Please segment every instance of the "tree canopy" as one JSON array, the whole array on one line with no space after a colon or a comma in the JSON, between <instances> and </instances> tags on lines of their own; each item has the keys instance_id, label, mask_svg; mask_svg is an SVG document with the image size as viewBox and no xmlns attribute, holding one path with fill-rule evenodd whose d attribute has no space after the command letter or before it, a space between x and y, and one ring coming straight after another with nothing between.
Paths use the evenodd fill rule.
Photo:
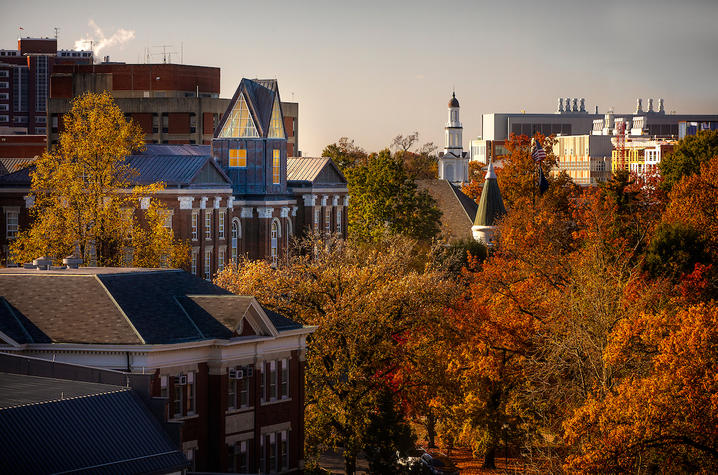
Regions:
<instances>
[{"instance_id":1,"label":"tree canopy","mask_svg":"<svg viewBox=\"0 0 718 475\"><path fill-rule=\"evenodd\" d=\"M59 145L53 151L45 153L34 162L31 195L34 199L34 205L30 210L32 221L31 227L21 232L11 248L17 262L27 262L41 256L49 256L60 262L65 256L78 254L86 263L102 266L136 265L181 267L189 258L189 247L175 240L171 230L164 228L165 210L156 202L151 204L145 215L148 226L142 226L137 212L142 198L148 199L165 186L161 183L145 186L134 186L133 181L136 172L124 162L125 156L143 147L143 133L137 124L127 121L108 93L87 93L73 100L71 110L64 117L65 129L60 135Z\"/></svg>"},{"instance_id":2,"label":"tree canopy","mask_svg":"<svg viewBox=\"0 0 718 475\"><path fill-rule=\"evenodd\" d=\"M413 179L407 172L401 157L392 156L389 150L384 150L376 154L372 154L367 158L367 162L346 171L351 202L348 213L349 233L353 238L365 241L373 241L381 239L388 234L397 234L421 240L431 240L439 231L439 221L441 214L432 198L427 192L419 190Z\"/></svg>"},{"instance_id":3,"label":"tree canopy","mask_svg":"<svg viewBox=\"0 0 718 475\"><path fill-rule=\"evenodd\" d=\"M688 176L698 173L702 164L717 156L718 156L718 131L700 131L694 136L687 136L677 143L676 147L661 160L659 167L660 173L663 178L662 186L666 191L670 191L682 178Z\"/></svg>"}]
</instances>

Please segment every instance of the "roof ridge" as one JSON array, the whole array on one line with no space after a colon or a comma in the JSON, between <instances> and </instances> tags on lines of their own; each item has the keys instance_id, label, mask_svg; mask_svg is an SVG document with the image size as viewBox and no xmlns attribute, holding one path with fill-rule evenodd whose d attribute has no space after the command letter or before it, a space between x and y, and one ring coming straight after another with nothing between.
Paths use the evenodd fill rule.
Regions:
<instances>
[{"instance_id":1,"label":"roof ridge","mask_svg":"<svg viewBox=\"0 0 718 475\"><path fill-rule=\"evenodd\" d=\"M103 395L111 394L128 391L132 391L132 388L128 387L117 387L118 389L98 393L79 395L80 396L64 397L43 401L25 403L12 406L0 407L0 411L38 405L56 403L73 400ZM50 379L59 379L57 378L47 378ZM64 381L73 381L71 380L61 380ZM95 383L99 385L104 383ZM35 377L42 377L40 376L32 376Z\"/></svg>"},{"instance_id":2,"label":"roof ridge","mask_svg":"<svg viewBox=\"0 0 718 475\"><path fill-rule=\"evenodd\" d=\"M146 342L135 326L111 293L100 279L99 274L94 274L95 279L119 311L120 313L128 323L142 344L146 344Z\"/></svg>"}]
</instances>

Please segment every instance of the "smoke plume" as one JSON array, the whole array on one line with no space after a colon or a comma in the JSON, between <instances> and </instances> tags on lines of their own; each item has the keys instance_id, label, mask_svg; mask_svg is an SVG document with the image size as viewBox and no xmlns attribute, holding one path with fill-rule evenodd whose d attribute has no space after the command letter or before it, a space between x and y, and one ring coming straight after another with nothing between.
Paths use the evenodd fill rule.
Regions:
<instances>
[{"instance_id":1,"label":"smoke plume","mask_svg":"<svg viewBox=\"0 0 718 475\"><path fill-rule=\"evenodd\" d=\"M135 31L120 28L113 33L110 37L106 37L101 28L95 23L93 19L90 19L88 25L94 30L94 34L88 34L82 39L75 41L73 50L87 50L92 49L95 57L99 57L102 50L108 47L119 46L135 38Z\"/></svg>"}]
</instances>

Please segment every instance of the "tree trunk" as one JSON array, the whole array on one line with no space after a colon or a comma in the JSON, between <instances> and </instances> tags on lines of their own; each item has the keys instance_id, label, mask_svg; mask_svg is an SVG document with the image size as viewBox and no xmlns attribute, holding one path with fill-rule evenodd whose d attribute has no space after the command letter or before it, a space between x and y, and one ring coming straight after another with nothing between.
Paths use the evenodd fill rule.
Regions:
<instances>
[{"instance_id":1,"label":"tree trunk","mask_svg":"<svg viewBox=\"0 0 718 475\"><path fill-rule=\"evenodd\" d=\"M356 472L356 453L345 448L344 455L345 471L347 475L354 475Z\"/></svg>"},{"instance_id":2,"label":"tree trunk","mask_svg":"<svg viewBox=\"0 0 718 475\"><path fill-rule=\"evenodd\" d=\"M435 442L436 430L436 420L433 414L430 411L426 418L426 427L428 440L428 444L429 448L436 448Z\"/></svg>"},{"instance_id":3,"label":"tree trunk","mask_svg":"<svg viewBox=\"0 0 718 475\"><path fill-rule=\"evenodd\" d=\"M495 469L495 460L497 448L496 445L492 443L489 447L488 446L484 455L484 460L482 468L489 469Z\"/></svg>"}]
</instances>

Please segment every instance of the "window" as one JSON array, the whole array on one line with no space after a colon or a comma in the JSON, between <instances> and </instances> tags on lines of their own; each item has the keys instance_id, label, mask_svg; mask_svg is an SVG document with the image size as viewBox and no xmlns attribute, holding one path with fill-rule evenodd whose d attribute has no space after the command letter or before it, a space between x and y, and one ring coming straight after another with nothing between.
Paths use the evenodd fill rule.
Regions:
<instances>
[{"instance_id":1,"label":"window","mask_svg":"<svg viewBox=\"0 0 718 475\"><path fill-rule=\"evenodd\" d=\"M210 280L211 278L211 253L212 253L211 249L207 249L206 251L205 249L204 270L204 276L206 280Z\"/></svg>"},{"instance_id":2,"label":"window","mask_svg":"<svg viewBox=\"0 0 718 475\"><path fill-rule=\"evenodd\" d=\"M314 211L314 230L319 233L320 217L320 211L321 211L319 207L316 207Z\"/></svg>"},{"instance_id":3,"label":"window","mask_svg":"<svg viewBox=\"0 0 718 475\"><path fill-rule=\"evenodd\" d=\"M181 375L174 378L173 393L173 401L172 406L173 410L172 412L174 417L181 417L183 414L183 393L184 385L180 385L181 379Z\"/></svg>"},{"instance_id":4,"label":"window","mask_svg":"<svg viewBox=\"0 0 718 475\"><path fill-rule=\"evenodd\" d=\"M9 83L4 81L2 82L0 82L0 89L5 89L9 88Z\"/></svg>"},{"instance_id":5,"label":"window","mask_svg":"<svg viewBox=\"0 0 718 475\"><path fill-rule=\"evenodd\" d=\"M192 240L197 240L198 238L198 212L193 212L191 222L191 230Z\"/></svg>"},{"instance_id":6,"label":"window","mask_svg":"<svg viewBox=\"0 0 718 475\"><path fill-rule=\"evenodd\" d=\"M171 210L163 210L164 220L164 227L171 230L172 228L172 219L173 215Z\"/></svg>"},{"instance_id":7,"label":"window","mask_svg":"<svg viewBox=\"0 0 718 475\"><path fill-rule=\"evenodd\" d=\"M9 239L14 239L17 237L18 229L18 212L14 211L6 211L6 237Z\"/></svg>"},{"instance_id":8,"label":"window","mask_svg":"<svg viewBox=\"0 0 718 475\"><path fill-rule=\"evenodd\" d=\"M218 252L218 263L217 261L218 267L218 271L222 271L224 267L225 255L225 249L221 248Z\"/></svg>"},{"instance_id":9,"label":"window","mask_svg":"<svg viewBox=\"0 0 718 475\"><path fill-rule=\"evenodd\" d=\"M326 233L330 234L331 232L331 207L326 207L325 210L325 229Z\"/></svg>"},{"instance_id":10,"label":"window","mask_svg":"<svg viewBox=\"0 0 718 475\"><path fill-rule=\"evenodd\" d=\"M208 210L205 210L205 239L207 240L211 240L212 236L212 211Z\"/></svg>"},{"instance_id":11,"label":"window","mask_svg":"<svg viewBox=\"0 0 718 475\"><path fill-rule=\"evenodd\" d=\"M36 103L36 110L42 112L46 111L48 92L48 60L47 56L37 56L36 71L35 70L36 86L36 95L35 99Z\"/></svg>"},{"instance_id":12,"label":"window","mask_svg":"<svg viewBox=\"0 0 718 475\"><path fill-rule=\"evenodd\" d=\"M279 149L273 149L273 164L272 168L273 174L273 179L272 184L280 184L280 153L281 153Z\"/></svg>"},{"instance_id":13,"label":"window","mask_svg":"<svg viewBox=\"0 0 718 475\"><path fill-rule=\"evenodd\" d=\"M0 99L4 100L8 100L9 98L9 94L7 93L0 93ZM0 71L1 74L3 72L1 71Z\"/></svg>"},{"instance_id":14,"label":"window","mask_svg":"<svg viewBox=\"0 0 718 475\"><path fill-rule=\"evenodd\" d=\"M197 275L197 273L198 255L196 251L193 251L192 254L191 267L191 271L192 275Z\"/></svg>"},{"instance_id":15,"label":"window","mask_svg":"<svg viewBox=\"0 0 718 475\"><path fill-rule=\"evenodd\" d=\"M0 70L0 77L3 78L7 78L9 75L8 71L6 70Z\"/></svg>"},{"instance_id":16,"label":"window","mask_svg":"<svg viewBox=\"0 0 718 475\"><path fill-rule=\"evenodd\" d=\"M187 415L193 414L196 412L195 401L196 397L195 374L194 372L189 372L187 375Z\"/></svg>"},{"instance_id":17,"label":"window","mask_svg":"<svg viewBox=\"0 0 718 475\"><path fill-rule=\"evenodd\" d=\"M160 381L160 388L161 386L160 396L166 398L168 397L168 376L161 376Z\"/></svg>"},{"instance_id":18,"label":"window","mask_svg":"<svg viewBox=\"0 0 718 475\"><path fill-rule=\"evenodd\" d=\"M232 222L231 248L232 261L237 261L238 249L238 240L240 236L240 225L239 221L235 219Z\"/></svg>"},{"instance_id":19,"label":"window","mask_svg":"<svg viewBox=\"0 0 718 475\"><path fill-rule=\"evenodd\" d=\"M249 473L248 452L248 441L241 441L233 445L228 447L228 463L227 468L230 472L245 473Z\"/></svg>"},{"instance_id":20,"label":"window","mask_svg":"<svg viewBox=\"0 0 718 475\"><path fill-rule=\"evenodd\" d=\"M247 377L246 369L245 372L244 379L238 380L239 390L239 407L244 408L249 407L249 389L250 381Z\"/></svg>"},{"instance_id":21,"label":"window","mask_svg":"<svg viewBox=\"0 0 718 475\"><path fill-rule=\"evenodd\" d=\"M194 447L184 451L186 459L190 462L190 466L189 471L196 471L195 454L196 449Z\"/></svg>"},{"instance_id":22,"label":"window","mask_svg":"<svg viewBox=\"0 0 718 475\"><path fill-rule=\"evenodd\" d=\"M256 376L260 386L259 390L260 394L260 401L263 402L266 400L266 393L265 391L266 385L265 383L266 371L259 371ZM261 366L266 370L266 364L265 364Z\"/></svg>"},{"instance_id":23,"label":"window","mask_svg":"<svg viewBox=\"0 0 718 475\"><path fill-rule=\"evenodd\" d=\"M280 398L285 399L289 397L289 368L287 359L283 359L281 362L280 383Z\"/></svg>"},{"instance_id":24,"label":"window","mask_svg":"<svg viewBox=\"0 0 718 475\"><path fill-rule=\"evenodd\" d=\"M9 122L9 116L7 115L0 115L0 122Z\"/></svg>"},{"instance_id":25,"label":"window","mask_svg":"<svg viewBox=\"0 0 718 475\"><path fill-rule=\"evenodd\" d=\"M230 149L229 164L230 167L246 167L246 159L247 153L246 149Z\"/></svg>"},{"instance_id":26,"label":"window","mask_svg":"<svg viewBox=\"0 0 718 475\"><path fill-rule=\"evenodd\" d=\"M258 137L259 135L246 103L243 92L234 106L218 137L233 137L237 138L242 137Z\"/></svg>"},{"instance_id":27,"label":"window","mask_svg":"<svg viewBox=\"0 0 718 475\"><path fill-rule=\"evenodd\" d=\"M278 97L275 96L275 100L272 113L269 132L268 133L268 138L285 138L284 127L283 129L281 110L279 102Z\"/></svg>"},{"instance_id":28,"label":"window","mask_svg":"<svg viewBox=\"0 0 718 475\"><path fill-rule=\"evenodd\" d=\"M236 408L237 380L233 378L229 378L229 367L228 370L228 397L227 408L232 409Z\"/></svg>"},{"instance_id":29,"label":"window","mask_svg":"<svg viewBox=\"0 0 718 475\"><path fill-rule=\"evenodd\" d=\"M9 104L0 104L0 111L9 111Z\"/></svg>"},{"instance_id":30,"label":"window","mask_svg":"<svg viewBox=\"0 0 718 475\"><path fill-rule=\"evenodd\" d=\"M268 396L270 401L277 399L277 361L270 361L270 367L268 377L268 384L269 392Z\"/></svg>"},{"instance_id":31,"label":"window","mask_svg":"<svg viewBox=\"0 0 718 475\"><path fill-rule=\"evenodd\" d=\"M224 211L219 211L218 216L218 238L221 239L225 239L225 218L226 212Z\"/></svg>"},{"instance_id":32,"label":"window","mask_svg":"<svg viewBox=\"0 0 718 475\"><path fill-rule=\"evenodd\" d=\"M278 433L281 438L279 452L279 457L280 465L279 470L288 470L289 466L288 445L288 435L287 431L283 431Z\"/></svg>"},{"instance_id":33,"label":"window","mask_svg":"<svg viewBox=\"0 0 718 475\"><path fill-rule=\"evenodd\" d=\"M277 465L277 433L269 433L269 454L267 472L275 472L279 471Z\"/></svg>"},{"instance_id":34,"label":"window","mask_svg":"<svg viewBox=\"0 0 718 475\"><path fill-rule=\"evenodd\" d=\"M343 233L342 232L342 212L340 208L338 208L336 212L336 232L339 234Z\"/></svg>"},{"instance_id":35,"label":"window","mask_svg":"<svg viewBox=\"0 0 718 475\"><path fill-rule=\"evenodd\" d=\"M277 251L279 232L279 224L276 219L272 221L271 228L271 253L272 265L276 265L278 260L278 249Z\"/></svg>"}]
</instances>

